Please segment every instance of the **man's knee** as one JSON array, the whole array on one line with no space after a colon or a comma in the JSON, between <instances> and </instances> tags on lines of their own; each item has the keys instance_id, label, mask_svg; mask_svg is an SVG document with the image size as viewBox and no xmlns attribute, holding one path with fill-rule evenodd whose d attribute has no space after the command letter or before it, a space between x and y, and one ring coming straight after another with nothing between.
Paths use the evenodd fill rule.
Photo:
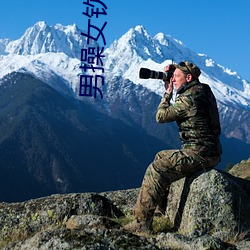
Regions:
<instances>
[{"instance_id":1,"label":"man's knee","mask_svg":"<svg viewBox=\"0 0 250 250\"><path fill-rule=\"evenodd\" d=\"M176 150L162 150L155 155L155 159L154 159L153 163L152 163L157 171L161 171L161 172L166 170L172 167L172 163L171 163L170 159L172 155L175 151Z\"/></svg>"}]
</instances>

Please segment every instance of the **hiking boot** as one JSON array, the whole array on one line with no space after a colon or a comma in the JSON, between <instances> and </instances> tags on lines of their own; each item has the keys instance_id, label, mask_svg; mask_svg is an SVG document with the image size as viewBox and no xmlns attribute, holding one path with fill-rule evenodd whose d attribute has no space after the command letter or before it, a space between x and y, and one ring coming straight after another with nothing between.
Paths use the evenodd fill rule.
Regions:
<instances>
[{"instance_id":1,"label":"hiking boot","mask_svg":"<svg viewBox=\"0 0 250 250\"><path fill-rule=\"evenodd\" d=\"M152 227L151 223L143 221L144 222L140 222L135 219L135 220L128 224L124 226L124 229L130 232L134 232L145 233L151 234L152 232Z\"/></svg>"}]
</instances>

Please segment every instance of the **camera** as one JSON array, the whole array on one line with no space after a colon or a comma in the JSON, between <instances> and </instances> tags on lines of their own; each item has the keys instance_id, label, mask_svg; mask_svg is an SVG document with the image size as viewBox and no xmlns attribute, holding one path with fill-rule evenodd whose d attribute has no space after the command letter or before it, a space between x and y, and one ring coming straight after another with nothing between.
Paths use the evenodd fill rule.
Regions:
<instances>
[{"instance_id":1,"label":"camera","mask_svg":"<svg viewBox=\"0 0 250 250\"><path fill-rule=\"evenodd\" d=\"M175 67L172 63L169 67L169 70L166 72L162 72L151 70L147 68L140 68L139 75L140 78L143 79L150 79L148 78L155 79L160 79L169 81L173 74L175 69Z\"/></svg>"}]
</instances>

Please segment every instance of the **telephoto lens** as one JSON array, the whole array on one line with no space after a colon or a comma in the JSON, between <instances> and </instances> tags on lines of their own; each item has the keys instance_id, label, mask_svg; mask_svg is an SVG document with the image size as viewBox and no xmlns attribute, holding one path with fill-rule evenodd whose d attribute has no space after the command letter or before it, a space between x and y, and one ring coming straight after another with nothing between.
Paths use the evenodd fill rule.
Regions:
<instances>
[{"instance_id":1,"label":"telephoto lens","mask_svg":"<svg viewBox=\"0 0 250 250\"><path fill-rule=\"evenodd\" d=\"M170 64L167 72L162 72L151 70L147 68L140 68L139 75L140 78L145 79L149 79L149 78L153 79L157 79L168 80L166 81L170 82L170 78L171 79L176 68L176 66L174 64Z\"/></svg>"},{"instance_id":2,"label":"telephoto lens","mask_svg":"<svg viewBox=\"0 0 250 250\"><path fill-rule=\"evenodd\" d=\"M155 79L167 79L167 74L164 72L160 72L148 69L149 68L140 68L139 75L140 78L143 79L150 79L148 78Z\"/></svg>"}]
</instances>

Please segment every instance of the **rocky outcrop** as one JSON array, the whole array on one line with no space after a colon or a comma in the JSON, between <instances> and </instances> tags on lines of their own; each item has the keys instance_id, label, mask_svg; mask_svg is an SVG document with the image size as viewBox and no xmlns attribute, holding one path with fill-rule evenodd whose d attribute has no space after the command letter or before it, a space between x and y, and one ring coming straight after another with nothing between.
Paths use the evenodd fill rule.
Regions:
<instances>
[{"instance_id":1,"label":"rocky outcrop","mask_svg":"<svg viewBox=\"0 0 250 250\"><path fill-rule=\"evenodd\" d=\"M250 229L250 219L249 215L250 207L250 182L244 179L236 178L229 174L215 170L204 172L197 172L193 177L184 179L181 180L172 184L169 193L168 200L167 215L179 230L179 232L185 235L203 235L208 233L224 240L228 240L234 236Z\"/></svg>"},{"instance_id":2,"label":"rocky outcrop","mask_svg":"<svg viewBox=\"0 0 250 250\"><path fill-rule=\"evenodd\" d=\"M249 180L250 180L250 158L246 160L243 160L239 163L233 166L229 171L229 173L237 177L243 178Z\"/></svg>"},{"instance_id":3,"label":"rocky outcrop","mask_svg":"<svg viewBox=\"0 0 250 250\"><path fill-rule=\"evenodd\" d=\"M135 235L124 230L122 226L131 215L139 189L116 191L112 192L56 195L20 203L0 203L0 249L112 249L233 249L250 249L249 235L250 223L249 213L250 209L250 181L235 177L227 173L215 170L197 172L194 176L177 181L171 185L167 200L166 216L160 218L167 219L172 223L172 228L155 230L160 217L155 217L154 226L155 233L151 235Z\"/></svg>"}]
</instances>

